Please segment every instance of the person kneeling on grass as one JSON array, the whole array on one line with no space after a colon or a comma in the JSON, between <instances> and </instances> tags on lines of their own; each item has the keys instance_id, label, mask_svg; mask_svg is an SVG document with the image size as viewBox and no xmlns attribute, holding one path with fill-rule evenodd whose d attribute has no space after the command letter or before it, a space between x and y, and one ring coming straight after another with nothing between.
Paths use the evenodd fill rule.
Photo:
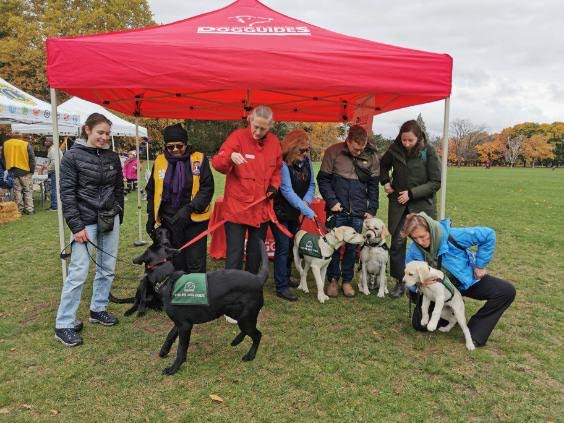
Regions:
<instances>
[{"instance_id":1,"label":"person kneeling on grass","mask_svg":"<svg viewBox=\"0 0 564 423\"><path fill-rule=\"evenodd\" d=\"M412 240L406 253L406 263L417 260L427 262L431 267L442 270L463 296L486 301L483 307L469 320L468 325L474 344L478 347L484 346L501 316L514 300L516 293L514 286L506 281L486 273L486 268L493 256L496 240L495 230L486 227L452 228L448 219L437 221L431 218L424 212L407 214L401 235ZM413 315L412 324L416 330L427 331L426 327L421 326L421 301L418 301ZM415 302L415 292L409 290L411 299ZM476 253L468 249L472 247L477 247ZM425 283L435 283L438 281L428 281ZM435 304L431 303L430 310Z\"/></svg>"}]
</instances>

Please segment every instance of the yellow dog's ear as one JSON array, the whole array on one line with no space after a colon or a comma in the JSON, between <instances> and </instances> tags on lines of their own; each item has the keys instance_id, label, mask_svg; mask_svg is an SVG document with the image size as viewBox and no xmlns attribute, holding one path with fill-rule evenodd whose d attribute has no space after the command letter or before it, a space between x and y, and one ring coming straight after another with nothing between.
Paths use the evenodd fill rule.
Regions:
<instances>
[{"instance_id":1,"label":"yellow dog's ear","mask_svg":"<svg viewBox=\"0 0 564 423\"><path fill-rule=\"evenodd\" d=\"M335 236L338 241L343 241L344 239L344 226L340 226L342 227L338 227L333 230Z\"/></svg>"},{"instance_id":2,"label":"yellow dog's ear","mask_svg":"<svg viewBox=\"0 0 564 423\"><path fill-rule=\"evenodd\" d=\"M426 280L429 274L429 267L428 265L424 266L428 269L423 268L422 264L421 266L420 264L418 267L417 265L417 270L419 277L419 282L422 283Z\"/></svg>"},{"instance_id":3,"label":"yellow dog's ear","mask_svg":"<svg viewBox=\"0 0 564 423\"><path fill-rule=\"evenodd\" d=\"M390 236L392 236L391 235L386 225L383 225L382 229L381 238L386 238Z\"/></svg>"}]
</instances>

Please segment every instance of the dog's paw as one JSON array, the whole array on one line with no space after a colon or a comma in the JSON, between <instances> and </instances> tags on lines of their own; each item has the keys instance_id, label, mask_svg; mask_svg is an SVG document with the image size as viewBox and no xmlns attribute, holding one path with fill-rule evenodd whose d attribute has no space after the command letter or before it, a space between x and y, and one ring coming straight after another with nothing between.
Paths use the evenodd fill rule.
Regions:
<instances>
[{"instance_id":1,"label":"dog's paw","mask_svg":"<svg viewBox=\"0 0 564 423\"><path fill-rule=\"evenodd\" d=\"M251 361L255 359L255 354L251 354L250 352L246 354L242 357L243 362L244 361Z\"/></svg>"},{"instance_id":2,"label":"dog's paw","mask_svg":"<svg viewBox=\"0 0 564 423\"><path fill-rule=\"evenodd\" d=\"M429 317L423 317L421 320L421 326L426 326L429 322Z\"/></svg>"},{"instance_id":3,"label":"dog's paw","mask_svg":"<svg viewBox=\"0 0 564 423\"><path fill-rule=\"evenodd\" d=\"M387 295L387 290L379 290L378 295L377 293L377 297L382 298L386 297L385 296L386 293Z\"/></svg>"},{"instance_id":4,"label":"dog's paw","mask_svg":"<svg viewBox=\"0 0 564 423\"><path fill-rule=\"evenodd\" d=\"M476 347L473 342L468 342L470 343L466 343L466 348L470 351L472 351L476 349Z\"/></svg>"},{"instance_id":5,"label":"dog's paw","mask_svg":"<svg viewBox=\"0 0 564 423\"><path fill-rule=\"evenodd\" d=\"M167 356L169 353L170 349L165 348L161 348L161 350L159 352L159 357L163 358Z\"/></svg>"},{"instance_id":6,"label":"dog's paw","mask_svg":"<svg viewBox=\"0 0 564 423\"><path fill-rule=\"evenodd\" d=\"M330 299L330 297L323 293L322 295L321 292L318 296L318 301L323 304L326 301Z\"/></svg>"},{"instance_id":7,"label":"dog's paw","mask_svg":"<svg viewBox=\"0 0 564 423\"><path fill-rule=\"evenodd\" d=\"M427 330L430 332L434 332L437 328L437 324L431 323L430 322L427 326Z\"/></svg>"},{"instance_id":8,"label":"dog's paw","mask_svg":"<svg viewBox=\"0 0 564 423\"><path fill-rule=\"evenodd\" d=\"M444 333L450 332L451 328L447 326L442 326L444 327L439 327L438 330Z\"/></svg>"},{"instance_id":9,"label":"dog's paw","mask_svg":"<svg viewBox=\"0 0 564 423\"><path fill-rule=\"evenodd\" d=\"M171 366L164 369L163 368L162 374L165 375L169 376L173 375L177 372L178 368L177 370L174 366Z\"/></svg>"},{"instance_id":10,"label":"dog's paw","mask_svg":"<svg viewBox=\"0 0 564 423\"><path fill-rule=\"evenodd\" d=\"M309 289L308 289L307 285L304 284L304 285L301 284L296 288L299 289L306 293L309 293Z\"/></svg>"}]
</instances>

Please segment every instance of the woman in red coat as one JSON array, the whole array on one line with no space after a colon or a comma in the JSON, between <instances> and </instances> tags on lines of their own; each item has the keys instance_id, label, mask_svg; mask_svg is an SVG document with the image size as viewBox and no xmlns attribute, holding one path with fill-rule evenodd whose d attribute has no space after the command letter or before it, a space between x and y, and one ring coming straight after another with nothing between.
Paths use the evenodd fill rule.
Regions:
<instances>
[{"instance_id":1,"label":"woman in red coat","mask_svg":"<svg viewBox=\"0 0 564 423\"><path fill-rule=\"evenodd\" d=\"M272 195L278 190L281 180L282 152L278 138L270 132L273 122L272 110L268 107L260 105L254 109L249 117L249 127L233 131L222 145L217 155L212 158L212 166L218 171L226 175L224 195L224 217L227 221L225 225L226 241L226 269L242 269L245 244L245 236L248 232L246 269L254 274L258 272L260 264L259 240L265 240L268 224L273 213L272 200L268 198L249 209L249 205L268 194Z\"/></svg>"}]
</instances>

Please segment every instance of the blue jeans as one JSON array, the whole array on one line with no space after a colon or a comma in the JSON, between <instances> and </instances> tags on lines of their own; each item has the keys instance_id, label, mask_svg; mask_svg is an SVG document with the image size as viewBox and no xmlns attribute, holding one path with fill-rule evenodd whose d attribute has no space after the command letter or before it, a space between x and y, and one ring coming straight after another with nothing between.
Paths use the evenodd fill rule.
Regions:
<instances>
[{"instance_id":1,"label":"blue jeans","mask_svg":"<svg viewBox=\"0 0 564 423\"><path fill-rule=\"evenodd\" d=\"M63 285L60 304L58 309L55 328L60 329L73 327L80 301L82 292L88 273L91 257L96 260L97 265L93 285L93 292L89 309L96 312L105 311L109 301L109 295L114 276L119 240L119 230L120 226L119 215L115 215L114 228L111 232L99 233L96 224L85 226L89 239L107 254L97 251L92 244L83 244L76 242L72 243L71 258L67 277Z\"/></svg>"},{"instance_id":2,"label":"blue jeans","mask_svg":"<svg viewBox=\"0 0 564 423\"><path fill-rule=\"evenodd\" d=\"M329 263L327 271L327 278L329 281L333 278L337 280L341 277L343 282L351 282L354 276L354 267L357 255L358 245L345 243L345 251L341 262L340 251L336 250L332 256L331 262ZM342 214L337 214L332 217L334 227L349 226L355 229L359 233L361 233L363 222L363 218Z\"/></svg>"},{"instance_id":3,"label":"blue jeans","mask_svg":"<svg viewBox=\"0 0 564 423\"><path fill-rule=\"evenodd\" d=\"M275 287L277 292L281 292L289 287L288 283L291 275L291 267L293 259L293 239L288 238L275 224L271 223L270 226L272 232L275 239L274 272ZM291 233L295 234L298 231L299 221L286 221L280 220L279 223L288 229Z\"/></svg>"},{"instance_id":4,"label":"blue jeans","mask_svg":"<svg viewBox=\"0 0 564 423\"><path fill-rule=\"evenodd\" d=\"M50 198L51 204L50 208L53 209L57 209L57 203L56 182L56 174L53 172L48 174L49 179L50 183Z\"/></svg>"}]
</instances>

